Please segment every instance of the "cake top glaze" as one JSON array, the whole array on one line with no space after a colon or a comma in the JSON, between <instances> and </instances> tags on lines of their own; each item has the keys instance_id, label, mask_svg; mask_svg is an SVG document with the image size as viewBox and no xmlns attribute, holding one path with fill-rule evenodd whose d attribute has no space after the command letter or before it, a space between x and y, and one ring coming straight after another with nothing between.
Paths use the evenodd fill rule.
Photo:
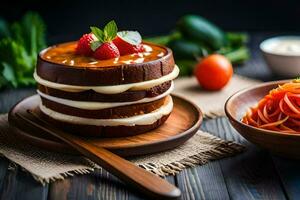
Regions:
<instances>
[{"instance_id":1,"label":"cake top glaze","mask_svg":"<svg viewBox=\"0 0 300 200\"><path fill-rule=\"evenodd\" d=\"M82 67L107 67L123 65L129 64L140 63L144 63L156 60L161 58L167 55L167 50L163 47L152 44L147 43L143 43L145 51L140 53L135 53L121 56L116 58L104 60L98 60L92 57L76 54L76 48L77 42L68 42L49 47L40 53L40 57L46 61L58 64L71 66Z\"/></svg>"}]
</instances>

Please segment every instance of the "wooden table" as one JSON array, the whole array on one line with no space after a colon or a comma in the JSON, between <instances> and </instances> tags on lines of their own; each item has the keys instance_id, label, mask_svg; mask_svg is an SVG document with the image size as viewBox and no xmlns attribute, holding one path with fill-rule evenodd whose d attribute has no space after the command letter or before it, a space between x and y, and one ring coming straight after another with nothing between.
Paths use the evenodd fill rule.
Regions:
<instances>
[{"instance_id":1,"label":"wooden table","mask_svg":"<svg viewBox=\"0 0 300 200\"><path fill-rule=\"evenodd\" d=\"M201 128L227 140L233 140L247 146L247 151L234 157L227 158L209 163L203 166L199 166L187 169L175 176L166 177L169 181L180 188L182 192L182 199L289 199L300 199L300 162L286 159L275 156L245 141L230 125L226 118L219 118L211 120L205 120ZM89 175L79 175L60 181L43 186L34 180L31 175L23 171L18 167L11 163L6 159L0 157L0 199L20 199L24 200L47 199L144 199L143 194L137 194L131 191L122 183L105 171L96 171ZM252 51L252 58L248 63L241 67L235 69L236 73L263 80L270 80L279 78L271 75L264 63L258 50L258 43L273 34L256 34L251 37L250 47ZM6 90L0 92L0 113L7 112L12 105L23 97L35 93L35 89L22 89L20 90Z\"/></svg>"}]
</instances>

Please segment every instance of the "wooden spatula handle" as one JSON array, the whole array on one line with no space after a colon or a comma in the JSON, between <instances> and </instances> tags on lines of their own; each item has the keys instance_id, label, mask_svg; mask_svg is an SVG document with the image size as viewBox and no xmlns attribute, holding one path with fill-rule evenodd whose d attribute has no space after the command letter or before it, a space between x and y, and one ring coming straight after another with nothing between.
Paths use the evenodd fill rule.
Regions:
<instances>
[{"instance_id":1,"label":"wooden spatula handle","mask_svg":"<svg viewBox=\"0 0 300 200\"><path fill-rule=\"evenodd\" d=\"M76 149L84 155L89 158L96 163L98 163L105 169L117 177L124 181L124 182L134 186L138 189L144 193L146 193L150 196L157 198L168 199L177 199L180 195L180 190L165 180L139 167L109 151L103 148L96 148L84 142L80 141L72 140L77 145L81 147L81 149Z\"/></svg>"},{"instance_id":2,"label":"wooden spatula handle","mask_svg":"<svg viewBox=\"0 0 300 200\"><path fill-rule=\"evenodd\" d=\"M18 117L27 123L44 131L60 139L71 146L82 154L91 160L98 164L106 170L117 177L124 182L130 184L128 185L136 189L137 189L148 196L157 199L178 199L181 194L180 190L165 180L137 166L130 162L107 150L103 148L94 145L76 136L69 134L51 126L45 121L32 114L33 119L27 116L25 117L19 114L17 114ZM34 123L37 119L40 123Z\"/></svg>"}]
</instances>

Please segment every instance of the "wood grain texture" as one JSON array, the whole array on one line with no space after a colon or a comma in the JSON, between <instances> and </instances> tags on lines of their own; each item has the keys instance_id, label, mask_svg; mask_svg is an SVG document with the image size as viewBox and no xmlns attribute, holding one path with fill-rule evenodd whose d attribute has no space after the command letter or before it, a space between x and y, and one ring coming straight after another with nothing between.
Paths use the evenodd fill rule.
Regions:
<instances>
[{"instance_id":1,"label":"wood grain texture","mask_svg":"<svg viewBox=\"0 0 300 200\"><path fill-rule=\"evenodd\" d=\"M54 127L46 121L31 113L26 116L24 114L16 113L16 116L19 121L30 126L36 127L44 132L57 138L64 142L70 146L81 154L97 164L117 177L133 189L147 195L147 197L150 197L158 199L178 199L181 195L181 191L177 188L171 184L150 172L147 171L137 166L131 162L126 160L102 147L95 146L90 142L84 139L63 131L59 129Z\"/></svg>"},{"instance_id":2,"label":"wood grain texture","mask_svg":"<svg viewBox=\"0 0 300 200\"><path fill-rule=\"evenodd\" d=\"M106 171L104 170L97 170L89 176L82 175L76 176L51 184L49 191L49 200L56 200L67 199L64 197L68 197L70 199L97 199L120 200L136 200L145 199L145 195L136 193L128 188L128 187ZM174 177L170 175L167 179L169 183L175 184Z\"/></svg>"},{"instance_id":3,"label":"wood grain texture","mask_svg":"<svg viewBox=\"0 0 300 200\"><path fill-rule=\"evenodd\" d=\"M191 200L206 199L223 200L230 199L229 196L219 163L220 162L212 162L200 167L190 168L179 173L176 177L177 182L178 186L182 191L182 199Z\"/></svg>"},{"instance_id":4,"label":"wood grain texture","mask_svg":"<svg viewBox=\"0 0 300 200\"><path fill-rule=\"evenodd\" d=\"M247 151L242 154L229 158L225 158L219 161L222 173L225 180L229 195L231 199L286 199L284 192L281 186L280 179L277 174L271 160L269 153L251 144L241 137L230 125L226 118L219 118L215 120L210 120L205 123L205 128L204 129L224 139L238 141L247 146Z\"/></svg>"},{"instance_id":5,"label":"wood grain texture","mask_svg":"<svg viewBox=\"0 0 300 200\"><path fill-rule=\"evenodd\" d=\"M284 158L276 156L272 156L273 161L278 174L281 180L282 184L284 188L284 191L289 199L299 199L300 195L300 175L299 171L300 167L300 161L297 161L286 158Z\"/></svg>"},{"instance_id":6,"label":"wood grain texture","mask_svg":"<svg viewBox=\"0 0 300 200\"><path fill-rule=\"evenodd\" d=\"M0 187L1 191L0 189L0 194L2 194L2 190L4 187L5 184L6 186L6 174L8 174L9 161L5 158L4 157L0 157ZM0 197L2 196L4 195L0 195Z\"/></svg>"},{"instance_id":7,"label":"wood grain texture","mask_svg":"<svg viewBox=\"0 0 300 200\"><path fill-rule=\"evenodd\" d=\"M34 180L30 174L23 171L22 171L20 167L16 165L11 165L6 172L5 177L3 177L3 183L1 188L0 199L7 199L5 200L12 199L20 200L22 199L26 200L35 199L47 199L48 191L48 185L44 186ZM1 166L1 170L4 170L3 166Z\"/></svg>"}]
</instances>

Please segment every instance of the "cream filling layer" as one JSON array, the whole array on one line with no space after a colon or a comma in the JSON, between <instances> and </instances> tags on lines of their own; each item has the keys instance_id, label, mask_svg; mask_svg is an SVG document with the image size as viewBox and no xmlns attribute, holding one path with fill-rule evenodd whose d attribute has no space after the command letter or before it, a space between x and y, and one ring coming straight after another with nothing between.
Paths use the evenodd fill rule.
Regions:
<instances>
[{"instance_id":1,"label":"cream filling layer","mask_svg":"<svg viewBox=\"0 0 300 200\"><path fill-rule=\"evenodd\" d=\"M137 104L146 103L161 99L162 98L168 95L172 92L174 88L174 84L172 80L172 82L170 88L165 92L155 97L149 98L144 98L140 100L136 101L128 102L93 102L81 101L77 101L59 98L57 97L51 96L41 92L42 91L37 90L37 93L44 98L54 102L72 107L81 109L92 110L98 110L117 107L130 105Z\"/></svg>"},{"instance_id":2,"label":"cream filling layer","mask_svg":"<svg viewBox=\"0 0 300 200\"><path fill-rule=\"evenodd\" d=\"M65 91L72 92L79 92L87 90L93 90L98 93L107 94L116 94L124 92L128 90L144 90L149 89L153 87L174 79L178 76L179 72L179 69L177 65L175 65L173 71L170 73L157 79L155 79L147 81L135 83L126 84L109 86L79 86L62 84L48 81L48 80L43 79L39 76L37 74L35 70L34 74L34 78L39 84L52 88Z\"/></svg>"},{"instance_id":3,"label":"cream filling layer","mask_svg":"<svg viewBox=\"0 0 300 200\"><path fill-rule=\"evenodd\" d=\"M173 107L173 102L171 96L168 96L168 101L167 103L156 110L150 113L144 114L126 118L110 119L94 119L68 115L57 112L50 109L46 107L40 103L40 110L45 114L54 119L65 122L75 124L87 125L104 126L122 126L120 125L127 126L144 125L148 125L152 124L158 120L162 117L169 114L172 111Z\"/></svg>"}]
</instances>

